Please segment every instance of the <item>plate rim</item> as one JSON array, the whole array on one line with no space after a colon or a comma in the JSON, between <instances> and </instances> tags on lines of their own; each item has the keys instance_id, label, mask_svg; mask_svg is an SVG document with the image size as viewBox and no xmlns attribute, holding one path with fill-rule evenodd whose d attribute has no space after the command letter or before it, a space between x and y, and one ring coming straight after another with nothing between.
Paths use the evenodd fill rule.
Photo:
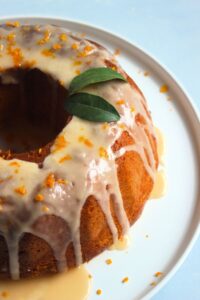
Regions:
<instances>
[{"instance_id":1,"label":"plate rim","mask_svg":"<svg viewBox=\"0 0 200 300\"><path fill-rule=\"evenodd\" d=\"M195 116L196 120L193 122L197 122L200 128L200 112L197 104L193 100L190 96L186 89L182 86L181 82L177 79L176 75L162 62L155 57L152 53L131 40L125 36L120 34L120 36L114 31L101 26L96 26L89 22L81 21L77 19L71 18L58 17L54 15L46 15L44 16L39 14L33 15L29 14L23 15L18 14L16 15L9 15L5 17L0 17L0 24L7 20L18 20L24 21L30 19L35 22L36 22L42 19L46 22L48 21L68 23L68 24L82 26L89 29L94 29L94 30L103 34L111 36L115 39L119 40L126 43L129 47L133 47L137 51L141 53L149 60L158 66L158 68L162 70L163 74L166 74L168 78L174 82L176 87L184 94L186 100L186 104L190 106L190 109L192 109L193 117ZM190 236L189 241L184 248L184 249L174 265L170 269L164 278L158 283L156 287L147 292L145 296L140 299L142 300L146 300L150 299L154 296L166 285L179 269L184 262L188 256L197 240L200 235L200 218L198 224L196 224L191 237ZM200 139L195 146L200 149ZM196 197L200 199L200 195ZM195 130L192 128L192 132ZM191 126L191 120L190 123L190 128Z\"/></svg>"}]
</instances>

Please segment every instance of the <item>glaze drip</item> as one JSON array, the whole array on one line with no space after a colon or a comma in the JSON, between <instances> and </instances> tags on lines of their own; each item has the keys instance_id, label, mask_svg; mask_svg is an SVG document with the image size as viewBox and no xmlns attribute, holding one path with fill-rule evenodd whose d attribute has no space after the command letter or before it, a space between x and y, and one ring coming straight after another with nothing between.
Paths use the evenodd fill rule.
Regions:
<instances>
[{"instance_id":1,"label":"glaze drip","mask_svg":"<svg viewBox=\"0 0 200 300\"><path fill-rule=\"evenodd\" d=\"M15 159L8 161L0 158L0 196L3 200L2 209L0 216L1 233L7 241L10 260L10 272L13 279L18 279L20 276L18 258L18 248L20 237L27 231L45 240L51 247L57 262L58 270L62 271L67 267L66 258L66 251L69 244L73 242L77 266L82 263L82 255L80 239L80 222L82 209L88 197L94 195L104 214L113 237L113 243L118 240L118 231L112 216L110 206L110 198L114 200L117 217L122 228L123 235L128 231L129 223L124 207L117 176L117 158L121 157L128 151L133 151L138 153L150 178L154 180L156 168L156 161L148 135L155 136L150 116L145 107L143 95L128 83L112 81L96 86L92 86L83 90L95 94L107 99L119 111L121 118L117 123L102 124L89 122L73 117L69 124L63 128L51 147L51 152L45 159L41 169L37 164ZM120 72L124 73L111 54L106 50L86 40L80 39L65 31L53 26L44 26L21 26L16 28L5 26L0 26L0 51L1 79L4 84L17 83L17 79L6 71L12 68L35 68L50 75L67 89L72 79L79 73L94 67L107 67L106 61L112 61ZM47 215L54 215L65 221L69 234L65 236L64 232L59 233L61 242L46 229L34 226L37 219ZM112 147L125 130L132 138L133 144L122 148L113 153ZM19 226L9 228L12 233L12 238L9 234L7 227L7 221ZM18 173L15 172L15 168L10 165L11 162L19 164ZM137 121L137 115L142 116L142 122ZM20 215L27 218L21 220Z\"/></svg>"}]
</instances>

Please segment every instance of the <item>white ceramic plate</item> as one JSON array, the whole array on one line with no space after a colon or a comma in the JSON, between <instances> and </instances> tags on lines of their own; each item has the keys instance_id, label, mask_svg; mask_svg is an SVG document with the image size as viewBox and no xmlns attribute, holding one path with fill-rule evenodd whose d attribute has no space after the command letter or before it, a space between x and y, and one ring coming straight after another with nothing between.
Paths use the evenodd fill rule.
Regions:
<instances>
[{"instance_id":1,"label":"white ceramic plate","mask_svg":"<svg viewBox=\"0 0 200 300\"><path fill-rule=\"evenodd\" d=\"M200 217L200 201L198 184L200 169L200 125L198 116L188 96L170 74L154 59L145 52L124 39L103 30L87 25L71 21L43 18L24 18L20 22L37 23L51 23L67 28L73 31L85 33L90 38L97 41L112 51L118 48L122 51L118 59L122 66L141 88L148 102L156 126L160 128L164 134L167 143L165 160L168 185L166 196L159 200L151 200L147 203L142 216L136 224L130 229L131 244L128 250L122 252L114 251L107 251L86 265L93 277L92 289L89 300L97 299L96 290L101 288L102 294L98 299L123 300L150 299L166 282L174 273L182 263L191 249L200 229L199 223ZM168 94L160 94L159 89L162 84L167 84L170 89ZM164 273L160 279L155 279L154 274L159 271ZM106 258L112 258L113 264L108 266L105 262ZM129 276L129 282L122 284L121 279ZM153 288L150 283L155 281L159 283ZM144 76L143 71L148 71L150 76ZM166 100L169 95L171 100Z\"/></svg>"}]
</instances>

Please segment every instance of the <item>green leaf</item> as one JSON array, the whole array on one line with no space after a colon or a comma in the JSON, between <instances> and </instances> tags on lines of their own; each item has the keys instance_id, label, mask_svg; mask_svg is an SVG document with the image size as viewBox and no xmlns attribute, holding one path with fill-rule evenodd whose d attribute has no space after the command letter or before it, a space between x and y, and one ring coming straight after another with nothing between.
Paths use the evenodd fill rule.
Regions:
<instances>
[{"instance_id":1,"label":"green leaf","mask_svg":"<svg viewBox=\"0 0 200 300\"><path fill-rule=\"evenodd\" d=\"M126 81L126 79L119 73L111 69L111 68L102 67L100 68L92 68L82 73L74 78L71 82L69 88L69 94L73 94L79 91L85 87L90 86L88 85L99 83L108 81L116 79L124 81Z\"/></svg>"},{"instance_id":2,"label":"green leaf","mask_svg":"<svg viewBox=\"0 0 200 300\"><path fill-rule=\"evenodd\" d=\"M119 120L120 116L116 109L109 103L104 99L98 96L92 94L84 93L78 93L69 97L65 102L65 107L68 112L73 115L86 120L96 122L115 122Z\"/></svg>"}]
</instances>

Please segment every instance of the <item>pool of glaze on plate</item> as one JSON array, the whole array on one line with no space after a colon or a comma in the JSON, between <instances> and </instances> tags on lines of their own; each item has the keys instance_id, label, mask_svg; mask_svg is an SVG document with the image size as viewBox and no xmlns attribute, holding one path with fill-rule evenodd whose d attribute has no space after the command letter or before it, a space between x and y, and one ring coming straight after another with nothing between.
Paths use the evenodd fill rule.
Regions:
<instances>
[{"instance_id":1,"label":"pool of glaze on plate","mask_svg":"<svg viewBox=\"0 0 200 300\"><path fill-rule=\"evenodd\" d=\"M76 268L68 272L61 273L53 276L43 277L44 278L26 280L14 281L1 281L0 286L0 299L13 300L56 300L87 300L90 287L90 280L89 275L84 266L84 264L78 268Z\"/></svg>"}]
</instances>

